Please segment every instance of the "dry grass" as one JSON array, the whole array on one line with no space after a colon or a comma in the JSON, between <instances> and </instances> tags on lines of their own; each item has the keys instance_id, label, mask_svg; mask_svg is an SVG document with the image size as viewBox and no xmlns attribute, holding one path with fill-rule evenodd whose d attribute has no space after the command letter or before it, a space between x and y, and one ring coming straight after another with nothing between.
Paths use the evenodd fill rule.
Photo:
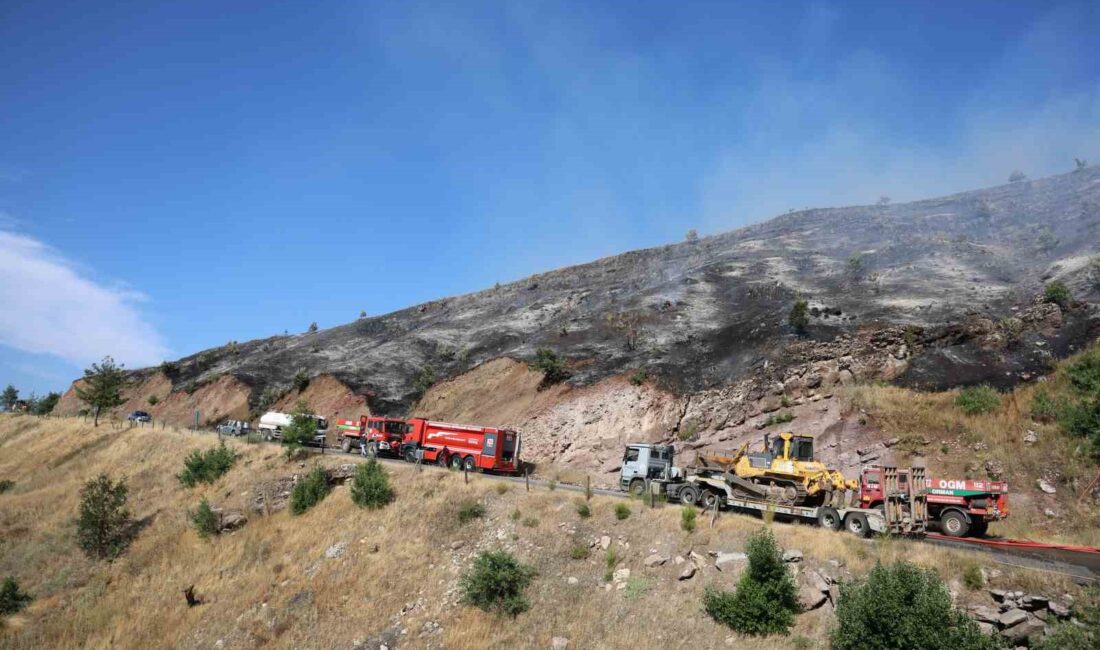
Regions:
<instances>
[{"instance_id":1,"label":"dry grass","mask_svg":"<svg viewBox=\"0 0 1100 650\"><path fill-rule=\"evenodd\" d=\"M1079 499L1100 468L1082 452L1082 440L1063 435L1057 424L1037 422L1030 417L1031 400L1037 391L1044 390L1055 397L1070 394L1064 374L1059 370L1041 382L1022 385L1002 396L1001 406L988 414L967 416L953 403L958 391L920 393L888 385L855 386L846 390L843 397L849 408L864 410L885 433L902 439L895 449L898 464L909 464L922 455L938 477L988 479L985 462L992 461L1005 469L1003 479L1009 483L1009 518L992 526L989 533L1006 537L1039 539L1100 546L1100 510L1092 498ZM1045 495L1037 488L1037 479L1045 474L1057 475L1057 495ZM1039 433L1038 443L1026 444L1023 439L1029 429ZM1055 518L1043 514L1046 509L1056 512Z\"/></svg>"},{"instance_id":2,"label":"dry grass","mask_svg":"<svg viewBox=\"0 0 1100 650\"><path fill-rule=\"evenodd\" d=\"M350 647L354 639L367 639L394 625L406 631L400 647L496 648L547 647L552 636L566 636L577 647L718 647L730 633L701 612L701 594L706 583L731 589L737 574L706 568L690 581L676 581L680 566L645 568L642 560L653 550L674 556L709 550L742 550L745 537L763 523L750 517L722 515L714 528L703 518L694 534L681 531L679 507L651 508L632 502L633 515L623 522L614 518L612 497L593 497L591 518L579 519L573 508L574 493L516 486L500 494L496 482L474 476L466 486L461 474L389 465L397 501L379 512L354 507L346 488L338 488L319 505L298 518L283 512L267 517L257 515L239 532L204 542L190 529L185 512L205 497L216 506L245 508L259 482L307 470L308 464L286 463L278 447L232 443L243 455L235 467L214 485L187 490L174 478L188 449L215 445L212 436L168 429L94 430L80 421L0 417L0 478L14 479L16 487L0 497L0 576L12 574L37 599L0 633L0 648L141 648L150 647L209 648L220 639L226 647ZM103 470L129 478L133 515L151 520L130 549L113 564L93 563L76 551L73 524L80 484ZM527 593L533 608L513 623L458 604L457 579L480 548L507 548L540 573ZM879 558L905 557L949 572L976 560L966 555L898 541L870 543L804 526L775 525L781 545L803 549L810 563L842 558L857 575ZM572 560L571 549L605 534L612 537L625 566L649 585L630 598L620 590L605 591L603 552ZM833 620L825 608L799 616L793 634L821 641ZM458 504L469 498L485 505L485 516L461 525L457 517ZM785 648L790 639L738 639L738 648ZM180 591L191 584L204 604L188 610ZM325 550L339 541L348 545L342 558L325 559ZM419 636L428 621L441 624L442 634ZM347 456L326 456L315 461L335 465L349 460ZM402 607L417 604L402 617Z\"/></svg>"}]
</instances>

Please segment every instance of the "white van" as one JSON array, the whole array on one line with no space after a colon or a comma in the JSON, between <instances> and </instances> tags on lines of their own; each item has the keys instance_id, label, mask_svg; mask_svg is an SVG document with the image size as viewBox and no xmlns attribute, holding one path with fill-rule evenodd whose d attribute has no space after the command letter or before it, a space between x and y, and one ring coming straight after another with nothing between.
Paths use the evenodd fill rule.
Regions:
<instances>
[{"instance_id":1,"label":"white van","mask_svg":"<svg viewBox=\"0 0 1100 650\"><path fill-rule=\"evenodd\" d=\"M292 415L280 412L270 411L261 416L257 429L266 440L282 440L282 429L291 425ZM317 422L317 431L311 444L315 446L323 446L327 435L327 420L321 416L311 415Z\"/></svg>"}]
</instances>

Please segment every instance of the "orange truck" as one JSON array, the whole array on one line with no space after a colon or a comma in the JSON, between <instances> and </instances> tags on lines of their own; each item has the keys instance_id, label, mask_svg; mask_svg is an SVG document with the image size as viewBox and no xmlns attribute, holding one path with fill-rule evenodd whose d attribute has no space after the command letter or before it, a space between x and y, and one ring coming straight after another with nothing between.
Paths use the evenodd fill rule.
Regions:
<instances>
[{"instance_id":1,"label":"orange truck","mask_svg":"<svg viewBox=\"0 0 1100 650\"><path fill-rule=\"evenodd\" d=\"M356 450L365 455L376 455L380 454L398 457L408 428L406 421L400 419L369 416L361 416L359 420L339 419L336 426L341 449L346 453Z\"/></svg>"},{"instance_id":2,"label":"orange truck","mask_svg":"<svg viewBox=\"0 0 1100 650\"><path fill-rule=\"evenodd\" d=\"M954 537L985 536L990 522L1001 520L1008 516L1008 486L1006 482L977 480L926 478L926 495L929 519L938 522L941 531L946 535ZM860 483L860 500L863 508L878 508L884 500L881 478L881 466L870 466L862 471ZM899 469L899 482L903 488L908 479L907 471Z\"/></svg>"},{"instance_id":3,"label":"orange truck","mask_svg":"<svg viewBox=\"0 0 1100 650\"><path fill-rule=\"evenodd\" d=\"M520 434L513 430L426 420L422 418L411 418L406 421L408 427L401 448L403 458L413 462L417 460L469 471L487 471L503 473L517 473L520 469Z\"/></svg>"}]
</instances>

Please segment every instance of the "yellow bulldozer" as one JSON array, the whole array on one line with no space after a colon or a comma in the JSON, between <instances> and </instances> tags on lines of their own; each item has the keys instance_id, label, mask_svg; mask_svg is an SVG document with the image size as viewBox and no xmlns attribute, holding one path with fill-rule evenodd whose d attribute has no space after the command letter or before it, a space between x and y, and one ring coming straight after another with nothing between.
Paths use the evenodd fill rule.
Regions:
<instances>
[{"instance_id":1,"label":"yellow bulldozer","mask_svg":"<svg viewBox=\"0 0 1100 650\"><path fill-rule=\"evenodd\" d=\"M764 448L758 452L747 452L749 443L745 443L737 452L702 452L697 456L695 471L704 475L721 474L722 479L737 492L748 498L764 499L787 505L831 505L835 507L846 507L858 493L858 481L845 479L840 470L830 469L814 459L814 437L807 435L797 435L790 432L782 432L775 436L764 435Z\"/></svg>"}]
</instances>

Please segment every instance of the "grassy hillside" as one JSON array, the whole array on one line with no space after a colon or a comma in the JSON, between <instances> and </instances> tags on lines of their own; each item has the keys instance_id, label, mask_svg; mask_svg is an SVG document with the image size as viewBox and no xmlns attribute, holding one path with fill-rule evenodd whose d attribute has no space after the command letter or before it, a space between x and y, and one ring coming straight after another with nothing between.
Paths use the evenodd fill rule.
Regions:
<instances>
[{"instance_id":1,"label":"grassy hillside","mask_svg":"<svg viewBox=\"0 0 1100 650\"><path fill-rule=\"evenodd\" d=\"M1071 372L1100 383L1100 346L1096 345L1059 363L1052 373L1036 382L1021 385L1010 392L994 396L987 412L967 414L959 403L961 391L922 393L886 385L852 387L845 396L847 407L881 429L884 436L901 438L893 448L900 465L923 459L934 475L947 478L998 479L1010 483L1010 518L990 528L992 535L1069 541L1100 547L1100 448L1092 447L1100 442L1100 423L1094 423L1092 436L1068 433L1066 419L1075 408L1100 398L1096 389L1082 390L1069 380ZM1057 491L1048 495L1038 485L1042 478Z\"/></svg>"},{"instance_id":2,"label":"grassy hillside","mask_svg":"<svg viewBox=\"0 0 1100 650\"><path fill-rule=\"evenodd\" d=\"M548 647L552 637L569 637L572 647L645 647L660 643L716 647L732 634L701 611L704 585L734 586L737 572L706 566L691 580L678 581L681 564L646 568L643 560L654 551L671 557L743 550L745 537L764 524L750 517L723 514L712 529L704 520L693 534L680 530L678 507L648 509L633 501L631 517L620 521L613 514L614 499L593 496L591 518L577 516L574 493L513 485L440 471L388 465L397 499L379 512L358 509L341 486L315 508L295 518L285 510L265 517L248 509L262 482L305 472L313 462L337 466L349 457L328 456L303 463L286 461L280 449L265 445L232 444L242 455L231 471L212 485L187 489L175 477L188 450L213 446L211 436L174 430L92 428L78 420L0 416L0 477L15 483L0 499L0 576L14 576L35 599L26 611L6 619L0 642L3 648L86 647L355 647L374 647L399 637L401 647ZM877 560L904 557L935 568L967 599L986 596L959 586L961 572L988 559L898 540L864 541L803 526L775 524L774 530L782 546L805 551L804 567L844 563L839 575L861 575ZM114 563L90 561L76 547L74 522L82 483L101 472L128 478L131 511L144 525L131 547ZM506 548L539 572L527 593L532 608L514 620L498 618L459 603L457 580L479 549ZM251 520L238 532L203 540L191 529L187 513L205 496L214 506L244 509ZM829 606L799 616L791 638L737 639L738 647L815 647L834 623ZM1067 580L1038 572L1005 570L994 584L1059 593L1076 590ZM607 554L596 547L587 558L573 559L573 553L606 534L619 557L616 567L632 570L622 589L607 585ZM483 504L485 515L463 524L456 513L467 500ZM191 584L203 604L188 609L181 592Z\"/></svg>"}]
</instances>

